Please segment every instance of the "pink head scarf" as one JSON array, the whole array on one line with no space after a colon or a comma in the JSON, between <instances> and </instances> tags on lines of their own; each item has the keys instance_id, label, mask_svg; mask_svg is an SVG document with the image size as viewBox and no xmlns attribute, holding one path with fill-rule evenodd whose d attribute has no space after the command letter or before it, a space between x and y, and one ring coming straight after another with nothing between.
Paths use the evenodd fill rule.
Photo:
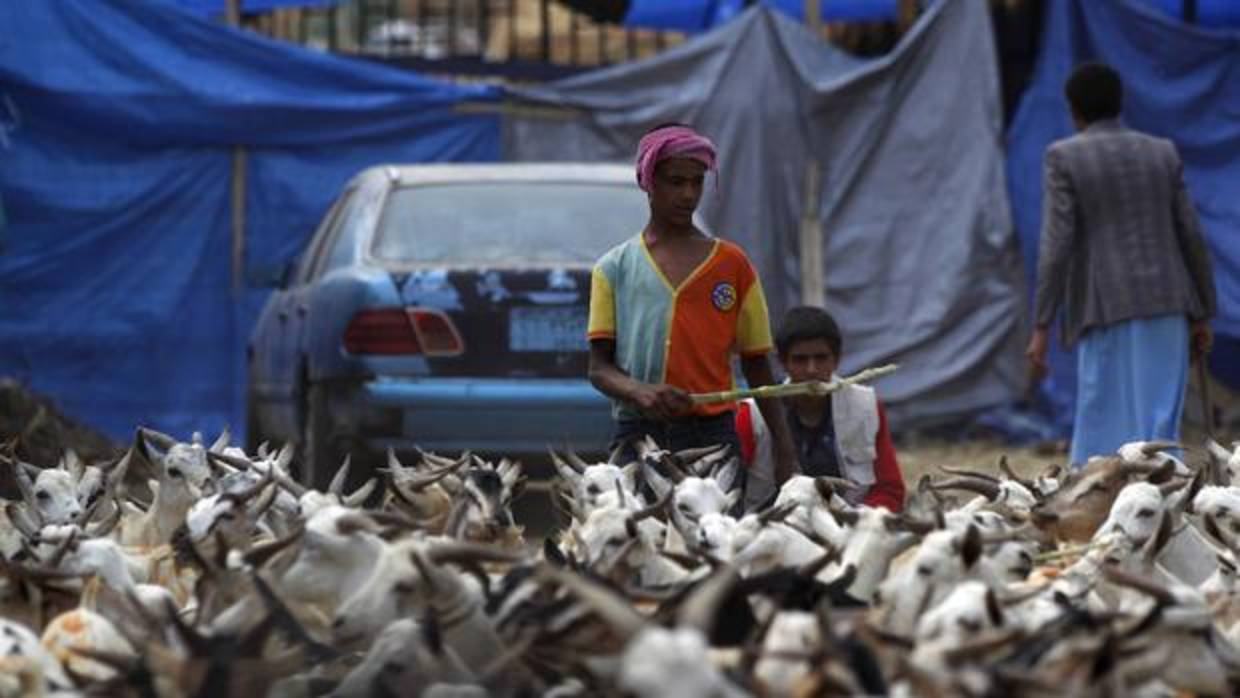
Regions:
<instances>
[{"instance_id":1,"label":"pink head scarf","mask_svg":"<svg viewBox=\"0 0 1240 698\"><path fill-rule=\"evenodd\" d=\"M644 136L638 144L637 163L637 178L640 189L650 193L653 184L654 172L658 163L669 158L689 158L702 163L709 170L714 170L716 165L716 149L712 142L689 127L683 126L670 126L654 130Z\"/></svg>"}]
</instances>

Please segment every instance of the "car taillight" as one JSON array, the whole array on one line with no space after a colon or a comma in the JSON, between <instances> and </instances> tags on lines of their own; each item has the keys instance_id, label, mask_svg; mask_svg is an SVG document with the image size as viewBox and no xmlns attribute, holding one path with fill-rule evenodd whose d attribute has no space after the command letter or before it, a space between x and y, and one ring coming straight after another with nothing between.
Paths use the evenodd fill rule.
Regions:
<instances>
[{"instance_id":1,"label":"car taillight","mask_svg":"<svg viewBox=\"0 0 1240 698\"><path fill-rule=\"evenodd\" d=\"M464 345L459 333L450 319L441 311L422 308L384 308L360 311L353 317L344 334L344 347L348 353L378 355L405 355L422 354L428 356L455 356L463 353Z\"/></svg>"}]
</instances>

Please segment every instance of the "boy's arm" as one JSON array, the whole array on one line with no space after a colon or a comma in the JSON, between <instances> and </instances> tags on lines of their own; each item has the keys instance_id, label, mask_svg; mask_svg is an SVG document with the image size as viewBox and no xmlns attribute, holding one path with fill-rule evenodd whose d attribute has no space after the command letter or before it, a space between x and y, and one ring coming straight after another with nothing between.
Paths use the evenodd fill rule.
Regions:
<instances>
[{"instance_id":1,"label":"boy's arm","mask_svg":"<svg viewBox=\"0 0 1240 698\"><path fill-rule=\"evenodd\" d=\"M775 466L774 473L776 486L782 485L786 480L800 472L796 457L796 453L784 414L783 406L777 398L765 398L756 401L762 416L773 437L773 445ZM774 380L767 354L741 357L742 371L750 387L757 387L774 384Z\"/></svg>"},{"instance_id":2,"label":"boy's arm","mask_svg":"<svg viewBox=\"0 0 1240 698\"><path fill-rule=\"evenodd\" d=\"M685 414L693 407L692 400L685 391L667 384L649 384L634 380L615 364L615 341L610 339L591 339L590 346L588 376L591 383L596 389L612 398L633 404L642 412L660 420L666 420Z\"/></svg>"},{"instance_id":3,"label":"boy's arm","mask_svg":"<svg viewBox=\"0 0 1240 698\"><path fill-rule=\"evenodd\" d=\"M905 487L888 427L884 409L880 401L877 405L879 420L879 427L876 437L876 456L874 467L876 480L863 499L863 504L874 507L881 506L894 513L900 513L904 507Z\"/></svg>"}]
</instances>

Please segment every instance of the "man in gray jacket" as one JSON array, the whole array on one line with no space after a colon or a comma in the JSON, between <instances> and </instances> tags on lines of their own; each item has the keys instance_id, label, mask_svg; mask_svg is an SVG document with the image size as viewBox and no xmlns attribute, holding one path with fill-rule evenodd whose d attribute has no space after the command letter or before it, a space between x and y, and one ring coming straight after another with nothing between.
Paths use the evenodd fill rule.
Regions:
<instances>
[{"instance_id":1,"label":"man in gray jacket","mask_svg":"<svg viewBox=\"0 0 1240 698\"><path fill-rule=\"evenodd\" d=\"M1119 122L1123 88L1118 73L1107 65L1092 63L1078 66L1064 87L1078 134L1051 144L1045 154L1043 208L1035 300L1036 326L1026 352L1035 381L1045 375L1049 325L1061 309L1064 346L1076 345L1078 380L1071 462L1078 465L1095 455L1108 454L1129 440L1178 439L1189 362L1207 354L1213 339L1208 321L1215 312L1215 292L1206 245L1183 179L1182 164L1173 142L1130 130Z\"/></svg>"}]
</instances>

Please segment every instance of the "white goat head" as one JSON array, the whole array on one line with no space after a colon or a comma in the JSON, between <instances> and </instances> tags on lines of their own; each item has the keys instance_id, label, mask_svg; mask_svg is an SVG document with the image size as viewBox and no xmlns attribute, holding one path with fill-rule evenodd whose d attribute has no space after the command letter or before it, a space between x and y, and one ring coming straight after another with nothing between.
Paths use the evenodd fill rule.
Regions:
<instances>
[{"instance_id":1,"label":"white goat head","mask_svg":"<svg viewBox=\"0 0 1240 698\"><path fill-rule=\"evenodd\" d=\"M1234 442L1232 451L1230 452L1213 440L1207 440L1206 446L1213 472L1210 484L1225 486L1240 486L1240 441Z\"/></svg>"},{"instance_id":2,"label":"white goat head","mask_svg":"<svg viewBox=\"0 0 1240 698\"><path fill-rule=\"evenodd\" d=\"M927 609L934 607L980 561L984 548L982 536L977 527L969 527L964 534L948 530L937 530L925 535L918 547L879 584L875 601L884 607L883 615L886 627L893 632L907 635Z\"/></svg>"},{"instance_id":3,"label":"white goat head","mask_svg":"<svg viewBox=\"0 0 1240 698\"><path fill-rule=\"evenodd\" d=\"M612 463L587 463L570 450L563 459L552 450L551 455L553 464L561 479L568 484L573 506L573 517L584 518L591 511L601 506L603 500L611 498L618 487L631 497L640 502L637 496L637 476L639 464L635 462L622 466Z\"/></svg>"},{"instance_id":4,"label":"white goat head","mask_svg":"<svg viewBox=\"0 0 1240 698\"><path fill-rule=\"evenodd\" d=\"M23 624L4 618L0 618L0 695L15 697L29 695L32 690L40 694L46 690L67 690L73 686L59 661L41 645L38 637ZM23 686L19 680L22 675L30 676L39 685Z\"/></svg>"},{"instance_id":5,"label":"white goat head","mask_svg":"<svg viewBox=\"0 0 1240 698\"><path fill-rule=\"evenodd\" d=\"M83 511L77 497L77 484L67 471L58 469L46 469L38 470L29 465L27 473L35 476L29 492L33 498L32 506L36 507L45 524L66 524L74 522Z\"/></svg>"},{"instance_id":6,"label":"white goat head","mask_svg":"<svg viewBox=\"0 0 1240 698\"><path fill-rule=\"evenodd\" d=\"M1163 493L1159 487L1146 482L1135 482L1123 487L1112 506L1108 517L1099 528L1095 536L1122 533L1140 547L1157 529L1164 506Z\"/></svg>"},{"instance_id":7,"label":"white goat head","mask_svg":"<svg viewBox=\"0 0 1240 698\"><path fill-rule=\"evenodd\" d=\"M446 533L458 538L476 541L496 541L509 534L515 526L510 505L523 491L525 482L519 462L510 461L506 458L495 464L483 461L475 456L474 462L459 472L459 488L452 493L454 497L453 510L446 525Z\"/></svg>"},{"instance_id":8,"label":"white goat head","mask_svg":"<svg viewBox=\"0 0 1240 698\"><path fill-rule=\"evenodd\" d=\"M934 607L922 615L917 621L915 636L917 644L913 660L927 666L936 666L941 664L939 656L943 651L958 647L988 630L1003 627L1005 620L1004 613L993 590L982 582L971 580L957 585Z\"/></svg>"},{"instance_id":9,"label":"white goat head","mask_svg":"<svg viewBox=\"0 0 1240 698\"><path fill-rule=\"evenodd\" d=\"M741 493L738 489L726 493L716 480L696 477L686 477L674 486L672 497L671 521L685 541L695 541L698 536L698 523L702 516L711 513L723 513L729 511L739 500Z\"/></svg>"}]
</instances>

